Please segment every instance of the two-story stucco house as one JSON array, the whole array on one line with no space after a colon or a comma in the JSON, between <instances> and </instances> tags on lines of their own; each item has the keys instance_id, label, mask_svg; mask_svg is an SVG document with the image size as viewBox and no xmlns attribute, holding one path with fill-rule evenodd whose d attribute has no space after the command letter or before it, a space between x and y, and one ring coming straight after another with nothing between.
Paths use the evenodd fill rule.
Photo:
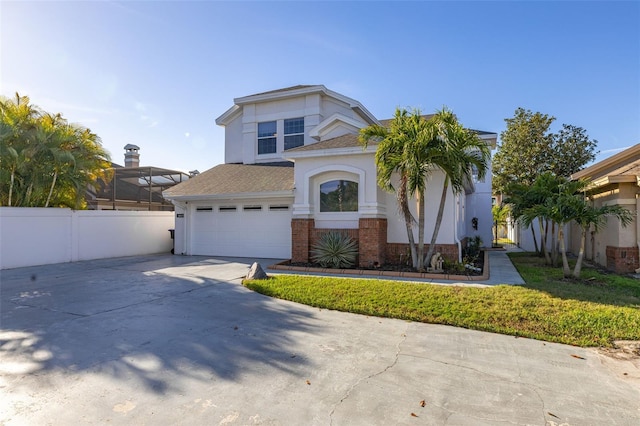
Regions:
<instances>
[{"instance_id":1,"label":"two-story stucco house","mask_svg":"<svg viewBox=\"0 0 640 426\"><path fill-rule=\"evenodd\" d=\"M359 242L359 262L361 266L397 261L408 254L406 229L397 207L396 196L378 188L374 158L376 147L373 143L365 150L358 142L358 130L372 124L386 125L386 120L379 121L359 102L320 85L304 85L266 92L234 99L234 105L215 121L225 128L225 162L163 193L174 203L176 212L175 249L176 254L282 258L302 262L308 261L310 248L320 234L331 229L341 229ZM491 172L484 181L469 186L464 194L449 194L442 225L437 239L437 250L452 259L459 259L466 238L478 235L486 242L491 241ZM430 241L444 178L440 172L433 174L428 185L427 198L435 200L427 206L425 241ZM479 136L493 147L497 137L496 133L478 132Z\"/></svg>"}]
</instances>

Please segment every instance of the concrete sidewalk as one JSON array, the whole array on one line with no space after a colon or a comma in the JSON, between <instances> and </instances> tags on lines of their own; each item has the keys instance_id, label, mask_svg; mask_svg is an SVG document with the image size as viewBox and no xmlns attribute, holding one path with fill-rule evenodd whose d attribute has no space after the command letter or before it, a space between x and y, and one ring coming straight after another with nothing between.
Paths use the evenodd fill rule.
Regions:
<instances>
[{"instance_id":1,"label":"concrete sidewalk","mask_svg":"<svg viewBox=\"0 0 640 426\"><path fill-rule=\"evenodd\" d=\"M329 311L270 298L245 289L239 281L254 260L161 255L74 263L1 271L0 280L0 425L134 424L139 425L495 425L640 425L640 364L636 360L620 361L594 350L450 327Z\"/></svg>"}]
</instances>

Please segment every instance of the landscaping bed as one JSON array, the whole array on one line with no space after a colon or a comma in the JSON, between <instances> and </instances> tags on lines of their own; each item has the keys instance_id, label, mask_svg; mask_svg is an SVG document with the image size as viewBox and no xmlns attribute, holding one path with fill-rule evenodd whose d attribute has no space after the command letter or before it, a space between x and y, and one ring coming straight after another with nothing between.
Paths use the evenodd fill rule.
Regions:
<instances>
[{"instance_id":1,"label":"landscaping bed","mask_svg":"<svg viewBox=\"0 0 640 426\"><path fill-rule=\"evenodd\" d=\"M268 267L272 270L282 270L298 272L335 274L340 275L351 275L381 277L397 277L423 279L434 279L464 281L470 281L487 280L489 277L489 263L487 251L482 251L478 261L474 263L474 267L480 269L480 271L465 268L459 264L455 267L445 268L444 273L426 272L419 272L409 266L402 264L385 264L379 267L363 268L358 267L348 268L325 268L316 263L293 263L289 261L281 262ZM461 270L465 270L464 274Z\"/></svg>"}]
</instances>

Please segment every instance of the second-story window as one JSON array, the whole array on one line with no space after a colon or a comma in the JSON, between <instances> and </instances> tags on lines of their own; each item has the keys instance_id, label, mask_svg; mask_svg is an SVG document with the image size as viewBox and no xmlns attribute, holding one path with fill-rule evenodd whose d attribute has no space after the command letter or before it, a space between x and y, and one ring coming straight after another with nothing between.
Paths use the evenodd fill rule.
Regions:
<instances>
[{"instance_id":1,"label":"second-story window","mask_svg":"<svg viewBox=\"0 0 640 426\"><path fill-rule=\"evenodd\" d=\"M300 146L304 145L304 116L299 118L285 119L284 122L284 149L286 150Z\"/></svg>"},{"instance_id":2,"label":"second-story window","mask_svg":"<svg viewBox=\"0 0 640 426\"><path fill-rule=\"evenodd\" d=\"M264 122L258 123L258 154L269 154L276 153L276 134L277 130L276 121L270 121L268 122Z\"/></svg>"}]
</instances>

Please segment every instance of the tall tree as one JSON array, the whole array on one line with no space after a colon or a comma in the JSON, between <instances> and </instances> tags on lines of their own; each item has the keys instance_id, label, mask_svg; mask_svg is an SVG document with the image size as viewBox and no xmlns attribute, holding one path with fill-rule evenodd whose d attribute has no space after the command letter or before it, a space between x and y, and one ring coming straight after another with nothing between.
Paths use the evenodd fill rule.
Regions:
<instances>
[{"instance_id":1,"label":"tall tree","mask_svg":"<svg viewBox=\"0 0 640 426\"><path fill-rule=\"evenodd\" d=\"M397 108L388 128L377 125L372 125L360 130L359 141L366 147L370 143L378 143L375 158L378 185L386 191L396 193L399 208L404 220L409 243L413 267L419 268L417 249L414 236L413 227L416 222L409 208L409 182L411 173L410 169L415 153L411 151L415 146L415 142L411 137L411 122L421 118L418 110L411 113L405 109ZM398 176L397 189L394 185L394 176Z\"/></svg>"},{"instance_id":2,"label":"tall tree","mask_svg":"<svg viewBox=\"0 0 640 426\"><path fill-rule=\"evenodd\" d=\"M557 176L568 177L577 172L585 165L595 159L597 143L597 141L589 138L585 129L573 125L563 124L562 129L557 132L550 135L551 139L551 143L550 147L552 155L548 155L549 163L549 170Z\"/></svg>"},{"instance_id":3,"label":"tall tree","mask_svg":"<svg viewBox=\"0 0 640 426\"><path fill-rule=\"evenodd\" d=\"M462 127L452 112L445 108L428 119L421 115L418 110L409 111L398 108L388 129L380 126L370 126L360 131L360 140L365 146L370 142L379 142L375 158L378 174L378 183L385 190L394 191L393 182L394 176L398 176L398 183L397 195L400 209L404 218L414 267L419 270L424 270L425 260L429 261L435 249L435 244L441 223L448 190L450 186L455 193L462 191L465 184L472 181L472 168L477 168L480 179L485 176L490 155L489 148L476 134ZM427 255L424 257L424 242L426 215L426 201L425 196L428 179L437 170L441 170L445 175L440 204ZM418 240L416 245L413 229L416 220L410 212L408 201L410 196L416 196L418 213Z\"/></svg>"},{"instance_id":4,"label":"tall tree","mask_svg":"<svg viewBox=\"0 0 640 426\"><path fill-rule=\"evenodd\" d=\"M29 98L16 93L15 98L10 99L0 98L0 205L14 206L20 204L21 200L16 194L16 186L24 184L21 179L22 173L28 166L29 159L33 151L30 146L40 112L36 107L31 104Z\"/></svg>"},{"instance_id":5,"label":"tall tree","mask_svg":"<svg viewBox=\"0 0 640 426\"><path fill-rule=\"evenodd\" d=\"M598 207L593 206L586 198L581 198L576 210L574 217L575 222L580 226L581 230L580 247L577 260L572 274L576 278L580 278L586 243L586 237L589 230L592 226L595 232L599 232L607 222L609 218L615 218L620 221L620 224L624 227L628 226L633 220L633 215L631 211L619 205L605 205Z\"/></svg>"},{"instance_id":6,"label":"tall tree","mask_svg":"<svg viewBox=\"0 0 640 426\"><path fill-rule=\"evenodd\" d=\"M31 207L61 206L75 208L85 207L84 196L87 186L95 182L98 177L108 180L109 156L102 146L98 137L87 128L70 124L59 114L47 114L31 104L28 97L21 97L17 93L15 99L0 98L0 105L0 192L0 205Z\"/></svg>"},{"instance_id":7,"label":"tall tree","mask_svg":"<svg viewBox=\"0 0 640 426\"><path fill-rule=\"evenodd\" d=\"M426 257L427 263L434 254L437 238L441 224L449 186L455 195L461 193L466 185L471 184L473 180L472 176L473 168L477 170L479 179L483 179L487 172L491 154L489 148L485 142L480 139L476 133L463 127L451 110L444 108L439 111L429 120L432 128L430 150L430 168L436 167L445 173L445 177L440 202L432 236Z\"/></svg>"},{"instance_id":8,"label":"tall tree","mask_svg":"<svg viewBox=\"0 0 640 426\"><path fill-rule=\"evenodd\" d=\"M548 164L552 139L549 133L549 129L555 118L546 114L518 108L515 112L514 117L505 119L507 126L500 136L501 142L494 156L492 164L493 177L492 184L495 193L506 193L507 186L513 183L518 183L524 185L532 185L536 178L540 173L548 170L545 165Z\"/></svg>"}]
</instances>

